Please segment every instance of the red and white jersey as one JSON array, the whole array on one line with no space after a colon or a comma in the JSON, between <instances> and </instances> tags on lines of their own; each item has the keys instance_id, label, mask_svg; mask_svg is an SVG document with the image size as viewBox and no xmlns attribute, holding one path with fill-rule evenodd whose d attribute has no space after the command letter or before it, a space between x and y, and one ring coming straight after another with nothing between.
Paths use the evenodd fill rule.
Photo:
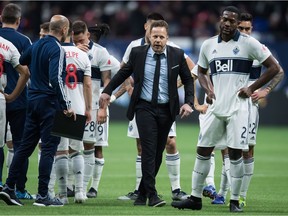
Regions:
<instances>
[{"instance_id":1,"label":"red and white jersey","mask_svg":"<svg viewBox=\"0 0 288 216\"><path fill-rule=\"evenodd\" d=\"M0 90L4 92L4 88L7 84L5 69L5 65L7 64L11 64L13 67L14 68L19 65L19 62L20 54L16 47L9 41L0 36ZM3 94L1 92L0 94L0 99L4 99L5 98Z\"/></svg>"},{"instance_id":2,"label":"red and white jersey","mask_svg":"<svg viewBox=\"0 0 288 216\"><path fill-rule=\"evenodd\" d=\"M135 40L130 43L126 49L126 50L122 59L122 61L126 64L127 64L132 48L139 46L141 46L145 45L145 38L140 38L136 40ZM167 45L178 48L181 48L173 42L171 41L167 41ZM189 56L184 53L184 54L185 59Z\"/></svg>"},{"instance_id":3,"label":"red and white jersey","mask_svg":"<svg viewBox=\"0 0 288 216\"><path fill-rule=\"evenodd\" d=\"M238 30L233 38L227 42L223 41L219 36L215 36L207 40L205 40L200 49L199 59L197 64L203 68L210 69L216 98L211 107L211 111L217 116L224 117L230 116L240 108L239 103L247 103L248 107L248 100L238 97L238 92L243 86L247 88L253 60L257 60L261 63L265 61L271 54L267 48L256 39L245 34L241 34Z\"/></svg>"},{"instance_id":4,"label":"red and white jersey","mask_svg":"<svg viewBox=\"0 0 288 216\"><path fill-rule=\"evenodd\" d=\"M88 56L90 60L91 64L91 69L92 77L91 75L92 83L92 109L99 109L100 88L101 86L101 72L111 70L111 64L110 55L106 49L98 44L91 41L90 40L89 47Z\"/></svg>"},{"instance_id":5,"label":"red and white jersey","mask_svg":"<svg viewBox=\"0 0 288 216\"><path fill-rule=\"evenodd\" d=\"M66 55L66 69L65 88L68 99L71 101L71 107L75 112L75 113L84 115L85 111L85 103L83 91L83 86L84 76L91 76L91 64L89 59L87 53L82 51L71 43L63 43L62 46L64 48Z\"/></svg>"}]
</instances>

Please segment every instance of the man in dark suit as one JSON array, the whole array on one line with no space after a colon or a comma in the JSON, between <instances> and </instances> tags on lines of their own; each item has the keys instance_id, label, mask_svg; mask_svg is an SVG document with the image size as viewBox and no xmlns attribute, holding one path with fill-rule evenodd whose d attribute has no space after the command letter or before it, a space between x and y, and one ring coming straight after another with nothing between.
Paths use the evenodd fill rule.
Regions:
<instances>
[{"instance_id":1,"label":"man in dark suit","mask_svg":"<svg viewBox=\"0 0 288 216\"><path fill-rule=\"evenodd\" d=\"M187 116L191 114L194 97L194 87L192 78L187 64L185 59L183 50L166 45L168 37L168 25L164 20L152 22L150 29L150 45L136 47L132 49L128 62L113 78L103 91L100 100L100 108L105 110L109 104L111 92L126 80L133 72L134 80L134 88L127 113L128 120L132 120L135 114L138 129L142 147L142 179L139 188L139 197L135 200L134 205L146 205L147 198L149 198L149 206L162 206L167 203L158 197L155 185L155 178L159 170L162 160L162 155L170 128L177 115L180 113L181 117ZM177 87L177 82L178 74L184 84L185 94L185 103L180 109ZM97 119L100 124L106 121L106 112L99 112Z\"/></svg>"}]
</instances>

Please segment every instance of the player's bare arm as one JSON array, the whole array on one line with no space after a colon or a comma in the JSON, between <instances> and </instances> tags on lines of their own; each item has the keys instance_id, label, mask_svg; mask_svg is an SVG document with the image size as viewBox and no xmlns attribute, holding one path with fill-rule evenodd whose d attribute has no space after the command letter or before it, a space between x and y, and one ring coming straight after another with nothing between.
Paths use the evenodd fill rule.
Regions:
<instances>
[{"instance_id":1,"label":"player's bare arm","mask_svg":"<svg viewBox=\"0 0 288 216\"><path fill-rule=\"evenodd\" d=\"M106 70L108 71L102 71L101 73L101 77L103 82L104 88L105 88L110 81L111 79L111 70Z\"/></svg>"},{"instance_id":2,"label":"player's bare arm","mask_svg":"<svg viewBox=\"0 0 288 216\"><path fill-rule=\"evenodd\" d=\"M284 77L284 71L282 67L280 65L280 69L279 71L274 77L268 84L264 89L260 89L259 91L255 91L251 96L251 97L254 103L255 102L261 99L266 97L281 81Z\"/></svg>"},{"instance_id":3,"label":"player's bare arm","mask_svg":"<svg viewBox=\"0 0 288 216\"><path fill-rule=\"evenodd\" d=\"M206 100L206 101L208 104L212 104L213 103L213 99L216 99L213 88L212 87L210 82L209 84L209 78L208 69L202 68L202 67L198 65L198 76L199 82L202 87L207 95Z\"/></svg>"},{"instance_id":4,"label":"player's bare arm","mask_svg":"<svg viewBox=\"0 0 288 216\"><path fill-rule=\"evenodd\" d=\"M91 77L89 76L84 76L83 87L83 92L85 104L85 115L87 118L87 120L85 121L89 122L91 121L91 117L92 103L92 84Z\"/></svg>"},{"instance_id":5,"label":"player's bare arm","mask_svg":"<svg viewBox=\"0 0 288 216\"><path fill-rule=\"evenodd\" d=\"M21 93L26 85L27 82L30 76L30 74L29 70L27 66L23 66L19 64L15 68L19 74L20 75L15 88L11 94L4 94L6 102L9 103L14 101Z\"/></svg>"},{"instance_id":6,"label":"player's bare arm","mask_svg":"<svg viewBox=\"0 0 288 216\"><path fill-rule=\"evenodd\" d=\"M260 88L273 79L273 77L277 75L278 74L280 70L280 66L272 55L268 57L262 64L267 68L265 72L260 76L258 80L256 80L253 84L248 87L242 88L239 91L238 96L242 98L247 98L251 96L253 92Z\"/></svg>"}]
</instances>

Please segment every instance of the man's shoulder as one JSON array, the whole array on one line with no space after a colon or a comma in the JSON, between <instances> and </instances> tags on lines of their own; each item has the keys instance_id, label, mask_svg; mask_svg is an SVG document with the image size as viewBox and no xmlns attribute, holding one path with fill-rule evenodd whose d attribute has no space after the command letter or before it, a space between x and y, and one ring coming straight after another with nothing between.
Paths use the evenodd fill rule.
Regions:
<instances>
[{"instance_id":1,"label":"man's shoulder","mask_svg":"<svg viewBox=\"0 0 288 216\"><path fill-rule=\"evenodd\" d=\"M142 41L144 40L144 38L141 38L131 41L129 45L131 48L139 46L144 45Z\"/></svg>"}]
</instances>

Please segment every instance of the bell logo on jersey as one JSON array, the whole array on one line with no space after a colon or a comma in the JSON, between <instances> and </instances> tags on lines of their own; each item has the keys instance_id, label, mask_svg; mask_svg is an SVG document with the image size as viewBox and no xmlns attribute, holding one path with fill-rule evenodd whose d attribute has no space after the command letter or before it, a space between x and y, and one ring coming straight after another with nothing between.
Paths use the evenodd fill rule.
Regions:
<instances>
[{"instance_id":1,"label":"bell logo on jersey","mask_svg":"<svg viewBox=\"0 0 288 216\"><path fill-rule=\"evenodd\" d=\"M233 71L233 60L229 59L231 60L227 60L227 63L225 59L225 63L223 62L222 64L221 60L216 60L215 63L216 71L219 72L224 72Z\"/></svg>"}]
</instances>

